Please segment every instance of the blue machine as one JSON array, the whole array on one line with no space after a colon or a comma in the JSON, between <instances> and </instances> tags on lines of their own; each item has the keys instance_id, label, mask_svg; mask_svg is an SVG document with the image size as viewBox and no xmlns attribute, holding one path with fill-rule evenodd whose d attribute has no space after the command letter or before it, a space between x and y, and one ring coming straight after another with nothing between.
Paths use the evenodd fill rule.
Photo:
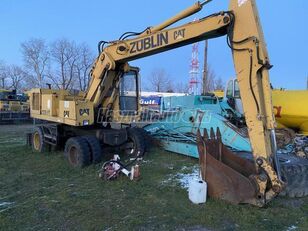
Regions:
<instances>
[{"instance_id":1,"label":"blue machine","mask_svg":"<svg viewBox=\"0 0 308 231\"><path fill-rule=\"evenodd\" d=\"M143 128L152 136L160 140L163 144L165 150L193 157L198 158L198 152L196 142L196 133L199 128L202 133L205 128L209 131L213 127L215 131L218 126L221 132L223 143L233 149L239 151L251 152L251 148L249 140L242 132L224 117L228 111L232 109L220 102L218 98L211 96L196 96L191 95L187 96L178 96L164 97L162 98L160 107L162 116L158 121L147 125Z\"/></svg>"}]
</instances>

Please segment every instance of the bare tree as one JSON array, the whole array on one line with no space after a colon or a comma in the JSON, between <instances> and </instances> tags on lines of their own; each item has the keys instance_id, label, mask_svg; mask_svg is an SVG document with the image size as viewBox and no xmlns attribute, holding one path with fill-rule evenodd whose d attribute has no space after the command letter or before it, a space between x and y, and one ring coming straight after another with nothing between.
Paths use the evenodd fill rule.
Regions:
<instances>
[{"instance_id":1,"label":"bare tree","mask_svg":"<svg viewBox=\"0 0 308 231\"><path fill-rule=\"evenodd\" d=\"M206 73L207 73L206 76L206 80L205 78L203 84L205 84L205 86L203 86L204 91L206 92L210 92L214 90L215 88L215 78L216 76L214 71L208 66L207 67L208 69Z\"/></svg>"},{"instance_id":2,"label":"bare tree","mask_svg":"<svg viewBox=\"0 0 308 231\"><path fill-rule=\"evenodd\" d=\"M66 39L62 39L54 41L51 46L50 50L53 63L52 67L56 69L48 74L48 76L58 88L66 90L72 87L74 81L76 76L76 66L79 59L79 55L77 47L74 41L70 41Z\"/></svg>"},{"instance_id":3,"label":"bare tree","mask_svg":"<svg viewBox=\"0 0 308 231\"><path fill-rule=\"evenodd\" d=\"M217 78L215 80L215 86L214 90L224 90L224 84L222 79L221 78L221 77Z\"/></svg>"},{"instance_id":4,"label":"bare tree","mask_svg":"<svg viewBox=\"0 0 308 231\"><path fill-rule=\"evenodd\" d=\"M9 80L10 84L10 88L18 91L22 91L25 85L24 84L25 80L27 76L27 73L19 66L15 65L11 65L7 67L7 76Z\"/></svg>"},{"instance_id":5,"label":"bare tree","mask_svg":"<svg viewBox=\"0 0 308 231\"><path fill-rule=\"evenodd\" d=\"M7 81L7 69L3 61L0 60L0 88L4 89L7 88L6 79Z\"/></svg>"},{"instance_id":6,"label":"bare tree","mask_svg":"<svg viewBox=\"0 0 308 231\"><path fill-rule=\"evenodd\" d=\"M189 85L187 84L182 83L184 82L178 82L175 86L175 92L180 93L188 93L189 89Z\"/></svg>"},{"instance_id":7,"label":"bare tree","mask_svg":"<svg viewBox=\"0 0 308 231\"><path fill-rule=\"evenodd\" d=\"M151 74L149 78L150 89L157 92L162 92L167 91L172 92L174 91L173 88L171 81L165 70L157 68L152 71Z\"/></svg>"},{"instance_id":8,"label":"bare tree","mask_svg":"<svg viewBox=\"0 0 308 231\"><path fill-rule=\"evenodd\" d=\"M28 78L30 78L28 82L30 86L31 87L43 87L47 69L48 68L49 60L49 54L47 46L44 40L42 39L33 38L21 44L21 49L26 69L29 74Z\"/></svg>"},{"instance_id":9,"label":"bare tree","mask_svg":"<svg viewBox=\"0 0 308 231\"><path fill-rule=\"evenodd\" d=\"M92 51L87 44L83 43L77 47L78 57L78 59L76 63L75 64L76 73L78 80L78 88L83 91L84 91L88 88L89 80L90 82L89 76L89 72L91 68L92 64L94 60L94 55Z\"/></svg>"},{"instance_id":10,"label":"bare tree","mask_svg":"<svg viewBox=\"0 0 308 231\"><path fill-rule=\"evenodd\" d=\"M175 88L174 85L170 79L169 79L166 84L165 91L170 93L174 93L175 92Z\"/></svg>"}]
</instances>

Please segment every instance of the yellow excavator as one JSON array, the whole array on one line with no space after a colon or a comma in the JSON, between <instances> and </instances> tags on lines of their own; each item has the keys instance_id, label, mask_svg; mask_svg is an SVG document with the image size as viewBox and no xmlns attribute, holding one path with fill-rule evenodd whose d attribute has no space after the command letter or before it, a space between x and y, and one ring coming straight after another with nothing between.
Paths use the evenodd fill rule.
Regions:
<instances>
[{"instance_id":1,"label":"yellow excavator","mask_svg":"<svg viewBox=\"0 0 308 231\"><path fill-rule=\"evenodd\" d=\"M271 99L271 91L268 71L271 67L261 26L255 0L230 0L229 10L212 14L198 20L174 27L169 26L201 10L210 0L206 0L197 3L159 25L154 27L149 27L139 33L124 33L118 40L110 42L100 41L99 46L99 54L90 72L91 79L89 87L86 93L73 93L68 91L48 89L33 89L30 93L31 117L52 122L35 128L30 141L35 151L42 151L52 147L64 147L64 153L73 166L84 166L93 162L98 162L101 158L101 146L122 148L129 154L135 156L142 156L145 150L143 130L132 125L139 120L141 110L139 104L140 92L138 68L129 66L128 62L134 60L163 52L203 40L226 36L228 45L232 51L235 69L243 101L243 107L252 148L253 162L247 168L253 168L252 172L245 171L245 162L239 162L243 164L241 172L237 172L243 177L233 178L228 175L230 167L236 173L236 167L230 165L220 157L221 164L217 166L207 166L208 170L224 174L226 185L216 185L212 182L209 186L210 190L220 187L225 187L215 191L215 196L236 203L249 203L259 206L263 206L282 191L284 184L280 176L279 164L276 155L276 145L274 127L275 122L273 114ZM242 187L229 193L240 194L242 198L230 199L235 195L228 196L228 183L233 189L237 185L242 185L242 179L249 188L249 194L241 191ZM207 143L207 137L199 135L199 142ZM231 165L239 165L233 161Z\"/></svg>"}]
</instances>

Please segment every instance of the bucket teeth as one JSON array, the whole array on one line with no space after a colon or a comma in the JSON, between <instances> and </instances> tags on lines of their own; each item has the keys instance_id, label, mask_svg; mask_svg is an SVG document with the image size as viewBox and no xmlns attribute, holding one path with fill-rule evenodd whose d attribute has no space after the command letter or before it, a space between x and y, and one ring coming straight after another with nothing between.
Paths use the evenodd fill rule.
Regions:
<instances>
[{"instance_id":1,"label":"bucket teeth","mask_svg":"<svg viewBox=\"0 0 308 231\"><path fill-rule=\"evenodd\" d=\"M219 128L217 126L216 132L216 136L218 140L221 140L221 133Z\"/></svg>"},{"instance_id":2,"label":"bucket teeth","mask_svg":"<svg viewBox=\"0 0 308 231\"><path fill-rule=\"evenodd\" d=\"M215 135L213 127L211 127L210 132L210 137L213 141L215 139Z\"/></svg>"},{"instance_id":3,"label":"bucket teeth","mask_svg":"<svg viewBox=\"0 0 308 231\"><path fill-rule=\"evenodd\" d=\"M254 180L253 180L257 174L255 166L252 161L240 157L227 148L221 141L221 132L217 127L215 135L213 127L210 130L210 140L206 129L204 129L203 136L202 138L200 130L197 131L197 142L202 179L208 183L208 195L211 197L224 200L234 204L247 203L262 207L265 203L264 198L260 197L258 186Z\"/></svg>"},{"instance_id":4,"label":"bucket teeth","mask_svg":"<svg viewBox=\"0 0 308 231\"><path fill-rule=\"evenodd\" d=\"M203 137L204 141L208 139L209 137L207 130L207 129L204 128L204 133ZM201 135L200 131L199 134Z\"/></svg>"}]
</instances>

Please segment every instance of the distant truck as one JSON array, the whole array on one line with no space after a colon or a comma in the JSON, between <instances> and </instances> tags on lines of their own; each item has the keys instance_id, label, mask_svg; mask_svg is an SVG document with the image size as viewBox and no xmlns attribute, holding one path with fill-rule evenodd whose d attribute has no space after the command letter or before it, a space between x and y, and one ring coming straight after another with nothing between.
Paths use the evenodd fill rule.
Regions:
<instances>
[{"instance_id":1,"label":"distant truck","mask_svg":"<svg viewBox=\"0 0 308 231\"><path fill-rule=\"evenodd\" d=\"M17 94L15 90L10 90L0 89L0 124L4 124L14 122L14 121L29 120L30 118L29 107L29 103L27 102L28 98L28 96L24 94Z\"/></svg>"},{"instance_id":2,"label":"distant truck","mask_svg":"<svg viewBox=\"0 0 308 231\"><path fill-rule=\"evenodd\" d=\"M275 116L278 128L290 128L299 133L304 135L308 135L308 106L307 102L308 98L308 90L275 90L275 88L272 92L272 98ZM233 108L240 113L243 114L243 110L240 93L237 80L236 79L232 79L227 82L226 88L224 92L224 97ZM214 92L218 97L221 96L221 91L217 92Z\"/></svg>"}]
</instances>

